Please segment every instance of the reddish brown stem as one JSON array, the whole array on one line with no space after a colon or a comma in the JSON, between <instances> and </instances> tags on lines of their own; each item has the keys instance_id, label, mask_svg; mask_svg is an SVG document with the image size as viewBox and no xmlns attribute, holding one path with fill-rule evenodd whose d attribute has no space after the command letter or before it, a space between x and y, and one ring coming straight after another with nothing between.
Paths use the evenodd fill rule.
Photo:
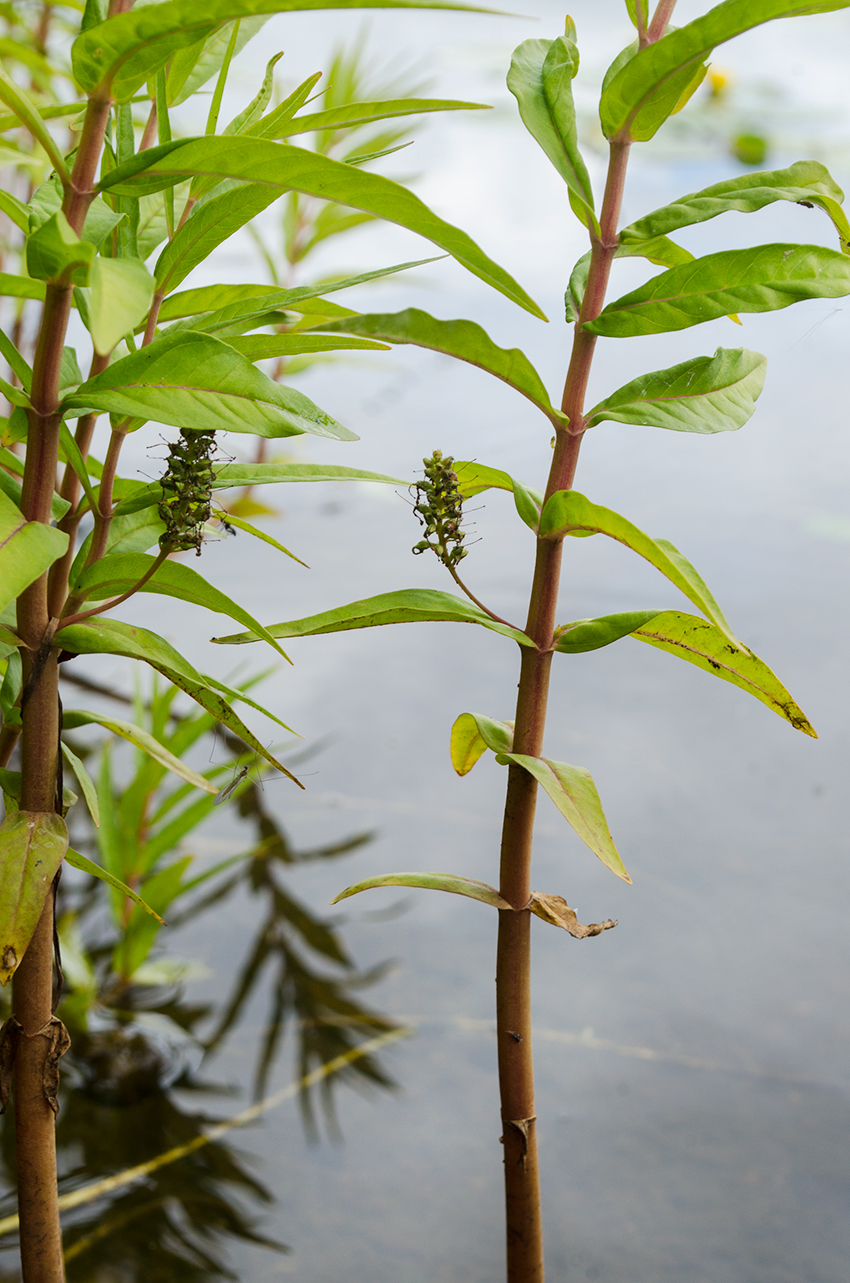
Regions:
<instances>
[{"instance_id":1,"label":"reddish brown stem","mask_svg":"<svg viewBox=\"0 0 850 1283\"><path fill-rule=\"evenodd\" d=\"M60 628L68 627L100 614L109 609L122 603L134 595L148 582L163 563L173 549L165 546L160 552L145 574L128 590L123 594L87 611L62 618L59 624Z\"/></svg>"},{"instance_id":2,"label":"reddish brown stem","mask_svg":"<svg viewBox=\"0 0 850 1283\"><path fill-rule=\"evenodd\" d=\"M24 1283L62 1283L64 1276L57 1200L54 1117L42 1089L50 1041L39 1034L52 1015L53 957L53 898L48 895L39 923L13 979L13 1013L24 1030L15 1055L15 1114L21 1256ZM59 745L58 654L54 647L42 662L41 649L51 634L47 573L23 591L17 602L17 629L24 642L24 692L21 710L22 810L54 812ZM26 519L49 524L57 470L60 418L58 411L61 358L71 303L71 286L47 285L34 360L29 428L21 504ZM65 193L64 211L74 231L80 232L94 192L94 181L110 105L108 100L90 100L71 177Z\"/></svg>"},{"instance_id":3,"label":"reddish brown stem","mask_svg":"<svg viewBox=\"0 0 850 1283\"><path fill-rule=\"evenodd\" d=\"M666 31L676 5L676 0L659 0L652 18L647 35L647 43L653 43L662 38Z\"/></svg>"},{"instance_id":4,"label":"reddish brown stem","mask_svg":"<svg viewBox=\"0 0 850 1283\"><path fill-rule=\"evenodd\" d=\"M501 851L500 894L515 908L500 911L497 956L497 1032L505 1172L508 1283L543 1283L544 1270L534 1094L530 1004L530 911L524 908L531 894L531 863L537 784L530 774L514 764L509 766ZM582 327L601 311L617 242L617 229L628 155L628 143L613 142L598 237L593 242L587 287L576 328L562 406L570 427L558 429L546 494L572 487L582 437L585 430L584 403L596 338ZM563 543L539 538L526 630L538 649L522 649L513 751L537 757L542 754Z\"/></svg>"},{"instance_id":5,"label":"reddish brown stem","mask_svg":"<svg viewBox=\"0 0 850 1283\"><path fill-rule=\"evenodd\" d=\"M138 148L140 152L148 149L152 146L157 135L158 120L155 100L151 105L151 109Z\"/></svg>"}]
</instances>

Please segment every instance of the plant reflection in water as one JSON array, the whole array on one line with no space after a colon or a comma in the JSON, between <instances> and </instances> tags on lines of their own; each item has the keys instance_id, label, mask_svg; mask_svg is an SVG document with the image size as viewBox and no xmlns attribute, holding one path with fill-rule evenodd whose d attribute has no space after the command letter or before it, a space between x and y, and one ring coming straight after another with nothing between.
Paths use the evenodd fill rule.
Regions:
<instances>
[{"instance_id":1,"label":"plant reflection in water","mask_svg":"<svg viewBox=\"0 0 850 1283\"><path fill-rule=\"evenodd\" d=\"M310 1137L318 1136L317 1102L328 1131L337 1133L333 1089L341 1078L385 1089L393 1085L375 1053L360 1055L310 1086L305 1076L396 1025L357 1000L356 991L379 980L384 968L357 972L335 925L297 900L285 885L283 871L306 862L341 857L371 840L367 832L313 850L297 851L268 808L261 782L246 774L234 792L231 809L251 835L249 850L207 874L183 880L189 863L163 842L163 816L187 815L185 825L167 821L182 837L205 817L211 804L145 757L127 786L118 788L111 778L108 751L98 777L101 819L99 839L76 834L77 847L104 850L103 821L109 808L125 862L119 875L177 927L218 910L232 897L246 893L258 902L255 930L229 992L219 1006L191 1004L184 995L178 966L164 957L148 958L160 930L155 920L92 878L60 889L65 987L59 1012L72 1034L72 1048L64 1058L57 1136L61 1170L60 1193L145 1162L203 1135L216 1120L192 1103L198 1095L235 1096L235 1089L202 1078L198 1062L220 1050L243 1020L249 1003L262 987L268 990L268 1014L258 1037L253 1072L254 1096L264 1096L289 1025L295 1035L295 1067L303 1122ZM207 1283L236 1277L226 1263L228 1238L284 1252L287 1247L263 1234L256 1208L273 1202L273 1192L246 1168L230 1144L217 1138L126 1188L69 1215L64 1237L68 1283ZM146 715L150 724L167 709L175 739L201 744L214 733L204 717L175 717L170 692L156 691ZM242 764L240 741L226 739L233 760L204 773L214 781L234 775ZM8 1188L14 1184L13 1129L3 1128L2 1156ZM92 693L130 703L119 692L85 681ZM0 1206L0 1218L14 1208L11 1192ZM1 1241L4 1252L17 1246L11 1233ZM120 826L133 816L132 842ZM0 1270L0 1283L20 1277ZM103 912L108 895L113 895L109 917ZM78 756L94 756L80 743ZM170 893L156 900L163 883Z\"/></svg>"}]
</instances>

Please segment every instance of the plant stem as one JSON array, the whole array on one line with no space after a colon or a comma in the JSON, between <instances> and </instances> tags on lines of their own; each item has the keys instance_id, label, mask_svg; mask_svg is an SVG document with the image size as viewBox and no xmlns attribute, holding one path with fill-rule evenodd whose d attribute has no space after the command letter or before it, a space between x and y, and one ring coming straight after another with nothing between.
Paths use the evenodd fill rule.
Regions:
<instances>
[{"instance_id":1,"label":"plant stem","mask_svg":"<svg viewBox=\"0 0 850 1283\"><path fill-rule=\"evenodd\" d=\"M53 902L48 893L38 925L13 979L13 1012L23 1029L15 1056L15 1115L21 1257L24 1283L62 1283L64 1276L56 1189L55 1120L42 1088L50 1041L39 1034L52 1015L53 961ZM72 287L48 284L35 351L28 439L21 503L26 519L49 524L57 470L60 418L58 412L61 357L71 304ZM53 648L21 709L22 810L53 812L56 808L57 759L59 750L58 653ZM64 213L78 234L94 194L93 186L110 106L109 100L90 99L75 162L65 193ZM17 627L23 643L24 691L44 641L49 635L48 574L44 574L21 594L17 603Z\"/></svg>"},{"instance_id":2,"label":"plant stem","mask_svg":"<svg viewBox=\"0 0 850 1283\"><path fill-rule=\"evenodd\" d=\"M497 953L497 1032L505 1172L508 1283L543 1283L544 1271L534 1095L530 993L530 911L524 908L531 894L531 862L537 783L529 773L512 763L509 769L501 848L500 893L515 909L500 911ZM584 426L583 407L596 339L582 328L583 322L593 319L603 306L611 264L617 248L617 229L630 144L612 141L606 189L600 219L601 236L593 244L587 287L575 333L562 404L570 427L558 429L546 495L572 487ZM542 753L563 543L539 538L526 630L538 649L522 648L513 751L536 757Z\"/></svg>"},{"instance_id":3,"label":"plant stem","mask_svg":"<svg viewBox=\"0 0 850 1283\"><path fill-rule=\"evenodd\" d=\"M173 550L173 547L165 546L160 551L147 571L131 588L121 595L110 599L99 606L78 614L63 618L58 627L65 628L97 615L123 602L135 594L149 581Z\"/></svg>"},{"instance_id":4,"label":"plant stem","mask_svg":"<svg viewBox=\"0 0 850 1283\"><path fill-rule=\"evenodd\" d=\"M649 27L647 43L653 43L662 38L665 33L675 7L676 0L659 0Z\"/></svg>"}]
</instances>

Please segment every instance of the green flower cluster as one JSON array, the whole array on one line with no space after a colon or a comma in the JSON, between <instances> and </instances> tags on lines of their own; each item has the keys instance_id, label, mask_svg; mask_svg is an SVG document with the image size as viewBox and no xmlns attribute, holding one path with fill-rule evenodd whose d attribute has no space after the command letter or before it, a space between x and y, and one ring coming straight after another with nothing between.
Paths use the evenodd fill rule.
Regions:
<instances>
[{"instance_id":1,"label":"green flower cluster","mask_svg":"<svg viewBox=\"0 0 850 1283\"><path fill-rule=\"evenodd\" d=\"M444 458L441 451L435 450L431 457L423 459L425 467L425 480L417 484L414 511L425 529L425 537L411 549L416 556L429 549L451 570L469 551L461 546L466 534L461 528L463 498L458 488L458 480L453 468L454 459L451 455Z\"/></svg>"}]
</instances>

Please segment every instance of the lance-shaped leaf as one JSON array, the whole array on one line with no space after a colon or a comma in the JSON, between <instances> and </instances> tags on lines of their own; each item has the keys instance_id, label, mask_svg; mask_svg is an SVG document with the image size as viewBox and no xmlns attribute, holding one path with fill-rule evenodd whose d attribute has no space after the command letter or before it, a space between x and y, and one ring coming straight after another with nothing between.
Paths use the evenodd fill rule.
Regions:
<instances>
[{"instance_id":1,"label":"lance-shaped leaf","mask_svg":"<svg viewBox=\"0 0 850 1283\"><path fill-rule=\"evenodd\" d=\"M62 153L50 134L38 109L23 89L12 80L4 70L0 69L0 99L29 131L32 136L44 149L54 168L64 181L68 181L69 175Z\"/></svg>"},{"instance_id":2,"label":"lance-shaped leaf","mask_svg":"<svg viewBox=\"0 0 850 1283\"><path fill-rule=\"evenodd\" d=\"M248 627L259 637L266 641L284 658L288 658L268 630L247 611L212 585L189 566L178 561L166 560L137 591L166 595L223 614ZM140 582L155 563L155 557L142 553L119 553L94 562L81 574L75 585L75 593L92 600L101 600L127 592Z\"/></svg>"},{"instance_id":3,"label":"lance-shaped leaf","mask_svg":"<svg viewBox=\"0 0 850 1283\"><path fill-rule=\"evenodd\" d=\"M474 7L442 0L431 0L427 3L414 3L410 0L209 0L201 7L193 0L168 0L119 15L88 29L75 41L72 51L72 62L75 80L85 90L108 89L117 101L124 102L179 50L204 41L223 23L277 12L322 9L378 8L431 8L468 10Z\"/></svg>"},{"instance_id":4,"label":"lance-shaped leaf","mask_svg":"<svg viewBox=\"0 0 850 1283\"><path fill-rule=\"evenodd\" d=\"M97 724L128 741L148 755L166 769L193 786L210 793L216 793L216 787L173 754L152 735L143 728L117 718L99 713L76 709L63 711L63 729L70 730L86 725Z\"/></svg>"},{"instance_id":5,"label":"lance-shaped leaf","mask_svg":"<svg viewBox=\"0 0 850 1283\"><path fill-rule=\"evenodd\" d=\"M555 635L554 650L562 653L573 654L584 653L604 647L634 632L638 628L649 623L664 612L657 610L650 610L626 612L571 622L558 628ZM729 645L722 633L718 635L724 639L724 644Z\"/></svg>"},{"instance_id":6,"label":"lance-shaped leaf","mask_svg":"<svg viewBox=\"0 0 850 1283\"><path fill-rule=\"evenodd\" d=\"M99 355L108 356L124 336L132 333L147 315L153 297L154 281L144 264L137 259L127 258L117 259L97 257L91 267L87 297L87 324L95 350Z\"/></svg>"},{"instance_id":7,"label":"lance-shaped leaf","mask_svg":"<svg viewBox=\"0 0 850 1283\"><path fill-rule=\"evenodd\" d=\"M252 334L229 337L225 341L253 362L283 356L318 353L340 350L390 350L388 345L367 339L343 335L320 334L299 331L295 333L273 334Z\"/></svg>"},{"instance_id":8,"label":"lance-shaped leaf","mask_svg":"<svg viewBox=\"0 0 850 1283\"><path fill-rule=\"evenodd\" d=\"M306 568L310 568L292 552L266 532L252 525L236 514L221 509L214 512L223 525L234 527L268 544Z\"/></svg>"},{"instance_id":9,"label":"lance-shaped leaf","mask_svg":"<svg viewBox=\"0 0 850 1283\"><path fill-rule=\"evenodd\" d=\"M61 746L62 753L75 775L83 794L94 825L99 828L100 824L99 804L96 787L84 764L63 740Z\"/></svg>"},{"instance_id":10,"label":"lance-shaped leaf","mask_svg":"<svg viewBox=\"0 0 850 1283\"><path fill-rule=\"evenodd\" d=\"M772 19L827 12L846 7L846 0L725 0L706 14L645 48L623 65L605 86L600 103L600 114L603 131L608 138L635 136L632 127L638 114L690 71L695 71L715 46ZM653 136L641 133L641 137Z\"/></svg>"},{"instance_id":11,"label":"lance-shaped leaf","mask_svg":"<svg viewBox=\"0 0 850 1283\"><path fill-rule=\"evenodd\" d=\"M67 549L69 535L40 522L27 522L17 505L0 488L0 610L18 597L22 591L41 576Z\"/></svg>"},{"instance_id":12,"label":"lance-shaped leaf","mask_svg":"<svg viewBox=\"0 0 850 1283\"><path fill-rule=\"evenodd\" d=\"M0 272L0 296L33 299L44 301L46 293L45 281L35 280L30 277L21 276Z\"/></svg>"},{"instance_id":13,"label":"lance-shaped leaf","mask_svg":"<svg viewBox=\"0 0 850 1283\"><path fill-rule=\"evenodd\" d=\"M694 255L668 238L662 236L648 240L620 241L614 253L614 258L629 257L645 257L649 262L669 268L694 261ZM577 262L571 274L565 298L567 323L571 324L578 321L585 293L591 262L591 252L587 251Z\"/></svg>"},{"instance_id":14,"label":"lance-shaped leaf","mask_svg":"<svg viewBox=\"0 0 850 1283\"><path fill-rule=\"evenodd\" d=\"M84 286L88 284L90 267L94 256L94 248L90 243L83 241L75 234L61 209L27 237L26 247L27 271L32 278L47 282L53 282L63 285L71 284Z\"/></svg>"},{"instance_id":15,"label":"lance-shaped leaf","mask_svg":"<svg viewBox=\"0 0 850 1283\"><path fill-rule=\"evenodd\" d=\"M159 313L162 322L184 318L194 318L189 326L209 332L280 309L290 308L300 312L299 304L317 299L319 307L328 309L325 315L356 315L336 304L324 302L324 295L437 261L436 257L407 262L312 286L301 286L283 290L275 286L255 284L220 284L183 291L166 299Z\"/></svg>"},{"instance_id":16,"label":"lance-shaped leaf","mask_svg":"<svg viewBox=\"0 0 850 1283\"><path fill-rule=\"evenodd\" d=\"M228 464L215 468L211 488L216 490L240 487L300 482L317 482L351 480L410 486L409 480L338 465L304 464L279 462L267 464ZM160 503L164 493L159 482L136 487L116 508L116 517L132 513Z\"/></svg>"},{"instance_id":17,"label":"lance-shaped leaf","mask_svg":"<svg viewBox=\"0 0 850 1283\"><path fill-rule=\"evenodd\" d=\"M260 184L251 184L226 191L209 199L197 207L163 250L157 261L155 272L157 290L163 295L173 291L198 264L208 258L214 249L278 198L279 191Z\"/></svg>"},{"instance_id":18,"label":"lance-shaped leaf","mask_svg":"<svg viewBox=\"0 0 850 1283\"><path fill-rule=\"evenodd\" d=\"M65 862L71 866L96 878L103 881L112 888L136 903L163 925L166 924L156 911L135 891L113 874L93 861L72 849L68 849L65 855Z\"/></svg>"},{"instance_id":19,"label":"lance-shaped leaf","mask_svg":"<svg viewBox=\"0 0 850 1283\"><path fill-rule=\"evenodd\" d=\"M588 427L609 420L701 434L711 434L739 429L751 418L764 383L767 363L764 355L746 350L718 348L713 357L697 357L665 370L652 372L628 383L596 405L587 417Z\"/></svg>"},{"instance_id":20,"label":"lance-shaped leaf","mask_svg":"<svg viewBox=\"0 0 850 1283\"><path fill-rule=\"evenodd\" d=\"M495 753L509 752L512 748L514 723L510 722L497 722L480 714L464 713L457 718L452 727L450 742L450 752L452 764L458 775L463 776L469 772L488 748Z\"/></svg>"},{"instance_id":21,"label":"lance-shaped leaf","mask_svg":"<svg viewBox=\"0 0 850 1283\"><path fill-rule=\"evenodd\" d=\"M721 631L703 619L677 611L664 611L632 631L632 636L688 661L706 672L731 683L755 697L807 736L818 738L814 728L788 691L766 664L751 652L743 652L731 646Z\"/></svg>"},{"instance_id":22,"label":"lance-shaped leaf","mask_svg":"<svg viewBox=\"0 0 850 1283\"><path fill-rule=\"evenodd\" d=\"M543 788L580 838L599 859L620 878L627 882L631 881L612 839L596 788L590 773L583 768L524 754L504 753L497 756L497 761L514 764L529 772Z\"/></svg>"},{"instance_id":23,"label":"lance-shaped leaf","mask_svg":"<svg viewBox=\"0 0 850 1283\"><path fill-rule=\"evenodd\" d=\"M519 630L496 621L469 601L441 591L420 589L406 589L371 597L316 615L271 626L268 631L276 638L304 637L392 624L441 621L476 624L511 638L522 645L533 646L532 640ZM254 633L244 633L211 639L220 644L243 644L260 640Z\"/></svg>"},{"instance_id":24,"label":"lance-shaped leaf","mask_svg":"<svg viewBox=\"0 0 850 1283\"><path fill-rule=\"evenodd\" d=\"M535 39L525 41L514 51L506 84L516 98L523 122L567 184L574 210L585 226L599 228L593 210L593 195L589 176L578 146L576 123L571 83L578 71L579 57L572 20L567 18L567 36L551 41Z\"/></svg>"},{"instance_id":25,"label":"lance-shaped leaf","mask_svg":"<svg viewBox=\"0 0 850 1283\"><path fill-rule=\"evenodd\" d=\"M350 886L338 895L331 903L335 904L364 890L388 886L400 886L439 890L469 897L502 910L509 910L513 907L500 896L497 890L488 884L458 875L435 872L389 874L366 879Z\"/></svg>"},{"instance_id":26,"label":"lance-shaped leaf","mask_svg":"<svg viewBox=\"0 0 850 1283\"><path fill-rule=\"evenodd\" d=\"M699 574L687 559L669 541L652 538L619 514L595 504L576 491L559 491L552 495L543 511L540 527L541 537L559 538L565 535L602 533L620 542L646 559L687 596L724 634L732 644L745 649L732 632L719 606Z\"/></svg>"},{"instance_id":27,"label":"lance-shaped leaf","mask_svg":"<svg viewBox=\"0 0 850 1283\"><path fill-rule=\"evenodd\" d=\"M300 783L269 751L244 724L225 699L164 639L151 631L109 619L93 618L59 630L55 638L56 643L73 654L114 654L144 661L185 692L261 757L301 787Z\"/></svg>"},{"instance_id":28,"label":"lance-shaped leaf","mask_svg":"<svg viewBox=\"0 0 850 1283\"><path fill-rule=\"evenodd\" d=\"M166 79L166 100L169 107L180 105L205 85L221 68L227 55L232 37L236 35L230 57L236 57L248 42L262 27L271 15L267 13L256 17L242 17L238 31L234 33L232 21L220 26L212 34L178 50L169 62Z\"/></svg>"},{"instance_id":29,"label":"lance-shaped leaf","mask_svg":"<svg viewBox=\"0 0 850 1283\"><path fill-rule=\"evenodd\" d=\"M850 293L850 262L845 254L819 246L781 243L715 253L660 274L636 290L609 304L595 320L584 325L592 333L612 337L656 334L678 330L730 314L779 310L803 299L840 297Z\"/></svg>"},{"instance_id":30,"label":"lance-shaped leaf","mask_svg":"<svg viewBox=\"0 0 850 1283\"><path fill-rule=\"evenodd\" d=\"M29 230L29 215L27 206L10 193L0 190L0 209L26 235ZM17 117L13 123L17 125Z\"/></svg>"},{"instance_id":31,"label":"lance-shaped leaf","mask_svg":"<svg viewBox=\"0 0 850 1283\"><path fill-rule=\"evenodd\" d=\"M494 487L513 493L516 509L522 520L536 533L538 529L544 494L535 488L526 486L502 470L492 468L473 461L456 461L453 466L458 482L458 489L464 498L472 497Z\"/></svg>"},{"instance_id":32,"label":"lance-shaped leaf","mask_svg":"<svg viewBox=\"0 0 850 1283\"><path fill-rule=\"evenodd\" d=\"M262 136L275 139L283 138L314 130L346 129L385 119L393 119L408 115L444 111L491 109L488 104L451 100L416 98L403 98L389 100L346 103L317 112L282 120L277 128L267 127L262 130Z\"/></svg>"},{"instance_id":33,"label":"lance-shaped leaf","mask_svg":"<svg viewBox=\"0 0 850 1283\"><path fill-rule=\"evenodd\" d=\"M398 313L356 315L315 327L317 331L361 335L397 344L411 344L458 358L494 375L514 388L540 409L558 426L562 426L564 417L554 410L542 380L525 355L519 349L504 349L496 345L483 328L468 320L440 320L419 309L410 308Z\"/></svg>"},{"instance_id":34,"label":"lance-shaped leaf","mask_svg":"<svg viewBox=\"0 0 850 1283\"><path fill-rule=\"evenodd\" d=\"M137 195L158 191L186 178L197 176L238 179L264 184L279 191L295 190L325 200L333 200L393 222L425 237L453 256L462 266L530 312L544 319L542 312L513 278L491 260L466 233L439 218L413 193L390 179L288 144L243 135L196 138L156 158L140 172L136 172L146 153L109 173L100 184L118 194Z\"/></svg>"},{"instance_id":35,"label":"lance-shaped leaf","mask_svg":"<svg viewBox=\"0 0 850 1283\"><path fill-rule=\"evenodd\" d=\"M840 207L844 194L823 165L815 161L800 161L784 169L744 174L686 195L632 223L620 233L620 244L629 244L668 235L679 228L703 222L728 211L755 212L776 201L788 201L819 206L832 216L836 205ZM846 219L841 210L842 225L838 229L843 239L846 234Z\"/></svg>"},{"instance_id":36,"label":"lance-shaped leaf","mask_svg":"<svg viewBox=\"0 0 850 1283\"><path fill-rule=\"evenodd\" d=\"M6 817L0 828L0 961L0 983L6 985L21 961L37 924L48 892L68 847L68 834L65 821L56 813L19 810Z\"/></svg>"},{"instance_id":37,"label":"lance-shaped leaf","mask_svg":"<svg viewBox=\"0 0 850 1283\"><path fill-rule=\"evenodd\" d=\"M235 431L267 437L282 437L306 433L352 441L357 437L312 403L304 394L274 382L230 346L212 336L188 332L163 337L111 365L105 371L86 382L64 402L64 409L93 408L190 429Z\"/></svg>"}]
</instances>

